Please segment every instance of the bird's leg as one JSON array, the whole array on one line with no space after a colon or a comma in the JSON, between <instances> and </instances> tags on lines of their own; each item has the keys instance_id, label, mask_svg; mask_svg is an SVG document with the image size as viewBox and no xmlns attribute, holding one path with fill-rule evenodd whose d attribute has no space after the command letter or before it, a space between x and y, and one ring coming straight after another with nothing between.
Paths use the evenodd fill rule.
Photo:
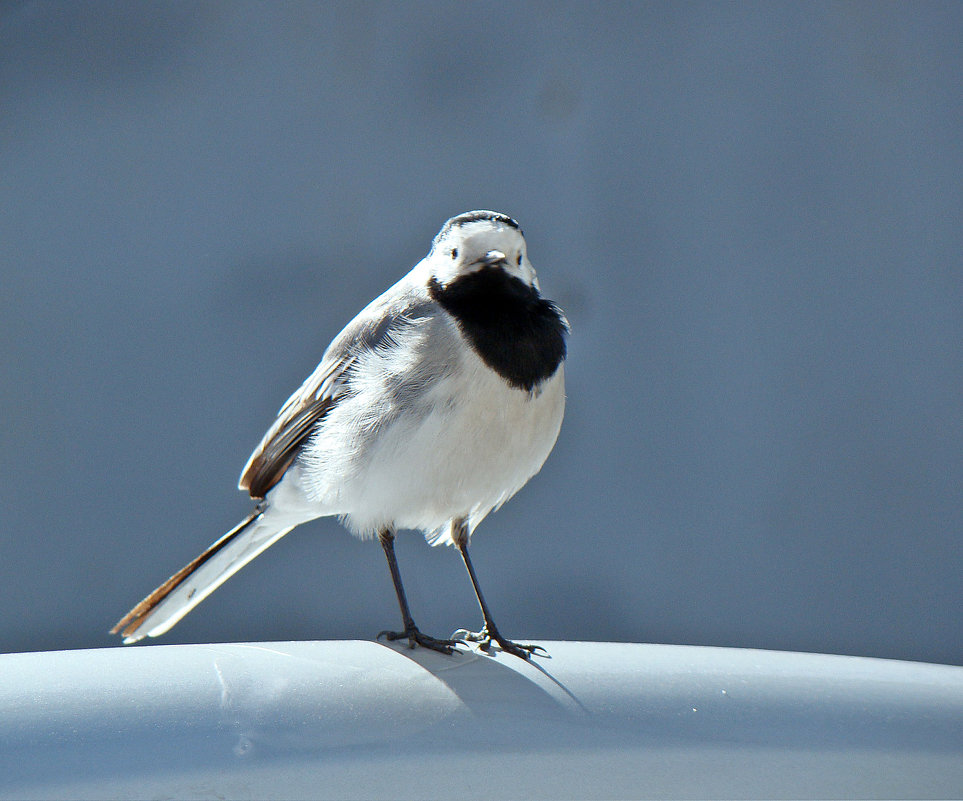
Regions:
<instances>
[{"instance_id":1,"label":"bird's leg","mask_svg":"<svg viewBox=\"0 0 963 801\"><path fill-rule=\"evenodd\" d=\"M542 646L516 643L503 637L494 622L479 585L468 551L468 533L467 520L463 519L452 522L452 536L465 564L484 619L484 628L478 632L466 632L462 638L466 641L477 642L483 650L488 651L493 641L497 643L502 650L524 659L529 659L537 650L546 653Z\"/></svg>"},{"instance_id":2,"label":"bird's leg","mask_svg":"<svg viewBox=\"0 0 963 801\"><path fill-rule=\"evenodd\" d=\"M418 645L447 654L452 654L457 642L453 640L441 640L422 634L414 622L410 612L394 551L394 532L390 529L386 529L379 533L379 539L386 555L403 620L404 630L400 632L382 631L377 637L384 637L391 642L400 639L407 639L411 647Z\"/></svg>"}]
</instances>

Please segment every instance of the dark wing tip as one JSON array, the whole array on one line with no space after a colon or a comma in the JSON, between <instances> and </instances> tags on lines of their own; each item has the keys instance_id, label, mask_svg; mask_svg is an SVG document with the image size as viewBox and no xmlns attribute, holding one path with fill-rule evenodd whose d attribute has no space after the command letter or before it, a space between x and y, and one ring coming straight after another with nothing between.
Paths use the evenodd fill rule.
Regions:
<instances>
[{"instance_id":1,"label":"dark wing tip","mask_svg":"<svg viewBox=\"0 0 963 801\"><path fill-rule=\"evenodd\" d=\"M298 455L303 444L313 432L315 427L324 417L335 401L331 396L324 396L293 408L290 414L281 418L270 431L245 468L239 481L239 488L248 491L253 499L262 499L281 479Z\"/></svg>"},{"instance_id":2,"label":"dark wing tip","mask_svg":"<svg viewBox=\"0 0 963 801\"><path fill-rule=\"evenodd\" d=\"M297 455L297 451L292 448L279 457L273 459L266 457L263 452L253 459L241 477L239 484L239 489L247 491L254 500L261 500L278 483Z\"/></svg>"}]
</instances>

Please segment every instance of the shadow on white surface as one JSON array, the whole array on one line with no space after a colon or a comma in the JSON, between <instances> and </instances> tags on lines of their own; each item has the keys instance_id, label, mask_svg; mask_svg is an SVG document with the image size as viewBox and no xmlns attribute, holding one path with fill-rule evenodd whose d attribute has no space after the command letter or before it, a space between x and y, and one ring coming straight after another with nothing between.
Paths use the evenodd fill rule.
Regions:
<instances>
[{"instance_id":1,"label":"shadow on white surface","mask_svg":"<svg viewBox=\"0 0 963 801\"><path fill-rule=\"evenodd\" d=\"M963 668L850 657L711 648L603 643L544 642L552 658L527 663L508 655L463 651L453 657L370 642L292 642L144 647L0 655L0 798L438 798L849 797L958 797L963 790Z\"/></svg>"}]
</instances>

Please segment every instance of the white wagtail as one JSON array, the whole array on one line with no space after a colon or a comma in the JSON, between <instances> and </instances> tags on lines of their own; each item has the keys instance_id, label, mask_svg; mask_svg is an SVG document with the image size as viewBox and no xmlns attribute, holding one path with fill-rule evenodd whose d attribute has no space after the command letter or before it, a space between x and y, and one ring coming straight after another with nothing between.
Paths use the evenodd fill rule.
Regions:
<instances>
[{"instance_id":1,"label":"white wagtail","mask_svg":"<svg viewBox=\"0 0 963 801\"><path fill-rule=\"evenodd\" d=\"M491 211L470 211L448 220L433 241L429 253L408 274L359 313L330 344L317 368L288 400L243 469L238 486L258 502L253 513L135 606L112 630L130 643L166 632L229 577L296 526L317 517L337 515L351 532L362 538L378 537L386 555L404 623L403 631L381 633L390 640L402 639L449 654L459 640L432 638L420 632L410 613L393 549L396 529L422 530L430 544L453 544L461 553L485 621L481 632L455 634L489 649L494 640L505 651L527 658L538 646L516 644L500 635L483 596L467 549L471 534L484 517L514 495L541 467L555 444L563 416L567 321L557 305L541 297L522 231L511 217Z\"/></svg>"}]
</instances>

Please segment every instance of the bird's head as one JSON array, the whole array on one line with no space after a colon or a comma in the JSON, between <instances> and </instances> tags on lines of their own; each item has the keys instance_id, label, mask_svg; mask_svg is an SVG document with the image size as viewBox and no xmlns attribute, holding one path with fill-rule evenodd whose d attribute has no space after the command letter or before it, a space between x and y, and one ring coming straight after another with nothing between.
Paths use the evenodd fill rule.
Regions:
<instances>
[{"instance_id":1,"label":"bird's head","mask_svg":"<svg viewBox=\"0 0 963 801\"><path fill-rule=\"evenodd\" d=\"M517 222L507 215L493 211L479 210L464 213L448 220L434 239L428 260L431 266L432 278L444 287L461 278L483 270L499 269L538 290L536 273L528 258L524 236Z\"/></svg>"}]
</instances>

